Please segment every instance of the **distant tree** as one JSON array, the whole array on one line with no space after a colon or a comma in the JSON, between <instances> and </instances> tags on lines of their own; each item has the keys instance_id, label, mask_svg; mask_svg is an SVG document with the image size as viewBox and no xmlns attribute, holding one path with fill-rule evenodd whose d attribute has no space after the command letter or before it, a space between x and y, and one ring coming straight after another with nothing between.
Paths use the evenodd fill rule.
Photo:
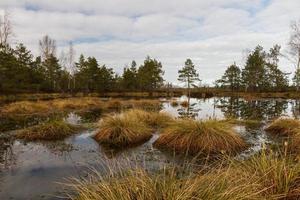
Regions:
<instances>
[{"instance_id":1,"label":"distant tree","mask_svg":"<svg viewBox=\"0 0 300 200\"><path fill-rule=\"evenodd\" d=\"M69 48L67 56L67 62L68 70L70 73L68 85L69 90L71 90L75 89L76 83L75 74L77 70L74 60L75 58L75 51L73 45L73 44L71 41L69 44ZM70 86L73 85L73 87ZM72 84L71 82L72 80Z\"/></svg>"},{"instance_id":2,"label":"distant tree","mask_svg":"<svg viewBox=\"0 0 300 200\"><path fill-rule=\"evenodd\" d=\"M122 80L121 84L123 89L130 90L136 90L138 88L137 81L137 73L136 62L134 61L132 61L130 69L129 67L125 67L123 71Z\"/></svg>"},{"instance_id":3,"label":"distant tree","mask_svg":"<svg viewBox=\"0 0 300 200\"><path fill-rule=\"evenodd\" d=\"M139 85L139 89L146 90L151 90L159 88L163 83L163 77L164 72L162 69L162 64L155 59L152 59L148 56L145 60L143 65L139 67L137 74L137 77Z\"/></svg>"},{"instance_id":4,"label":"distant tree","mask_svg":"<svg viewBox=\"0 0 300 200\"><path fill-rule=\"evenodd\" d=\"M52 39L47 35L46 35L39 41L39 45L41 57L43 61L51 57L55 56L56 52L56 41Z\"/></svg>"},{"instance_id":5,"label":"distant tree","mask_svg":"<svg viewBox=\"0 0 300 200\"><path fill-rule=\"evenodd\" d=\"M42 65L44 68L46 80L47 80L49 89L52 91L55 91L60 88L59 87L58 83L61 77L61 67L59 64L59 60L53 55L51 54L47 56L47 57L42 63Z\"/></svg>"},{"instance_id":6,"label":"distant tree","mask_svg":"<svg viewBox=\"0 0 300 200\"><path fill-rule=\"evenodd\" d=\"M9 39L12 37L13 33L10 17L9 13L5 12L4 13L1 17L0 15L0 46L7 46L9 43Z\"/></svg>"},{"instance_id":7,"label":"distant tree","mask_svg":"<svg viewBox=\"0 0 300 200\"><path fill-rule=\"evenodd\" d=\"M269 90L277 91L281 91L285 90L288 86L288 80L287 73L282 72L279 68L278 65L279 61L280 51L281 47L278 45L274 45L270 50L268 54L267 53L266 68L266 74L268 82L270 87Z\"/></svg>"},{"instance_id":8,"label":"distant tree","mask_svg":"<svg viewBox=\"0 0 300 200\"><path fill-rule=\"evenodd\" d=\"M246 91L255 91L264 90L264 88L267 88L269 83L268 82L265 78L266 73L265 64L266 53L264 52L262 47L258 45L254 50L253 52L252 52L248 55L245 68L242 71L242 77L243 83L245 86Z\"/></svg>"},{"instance_id":9,"label":"distant tree","mask_svg":"<svg viewBox=\"0 0 300 200\"><path fill-rule=\"evenodd\" d=\"M224 74L221 79L220 78L217 82L221 84L222 87L227 87L231 89L231 91L236 91L240 89L241 83L241 71L239 67L234 63L235 64L233 64L227 68Z\"/></svg>"},{"instance_id":10,"label":"distant tree","mask_svg":"<svg viewBox=\"0 0 300 200\"><path fill-rule=\"evenodd\" d=\"M197 72L191 59L187 59L185 63L185 66L180 70L178 72L179 75L178 80L187 84L188 92L188 97L190 97L190 92L191 84L192 84L197 81L200 81L199 76L199 74Z\"/></svg>"},{"instance_id":11,"label":"distant tree","mask_svg":"<svg viewBox=\"0 0 300 200\"><path fill-rule=\"evenodd\" d=\"M291 56L292 60L295 64L296 66L296 70L295 74L294 79L293 79L296 86L297 90L298 91L300 87L300 81L300 77L296 77L300 75L298 72L300 71L300 20L297 22L292 22L291 28L291 32L289 44L289 53Z\"/></svg>"}]
</instances>

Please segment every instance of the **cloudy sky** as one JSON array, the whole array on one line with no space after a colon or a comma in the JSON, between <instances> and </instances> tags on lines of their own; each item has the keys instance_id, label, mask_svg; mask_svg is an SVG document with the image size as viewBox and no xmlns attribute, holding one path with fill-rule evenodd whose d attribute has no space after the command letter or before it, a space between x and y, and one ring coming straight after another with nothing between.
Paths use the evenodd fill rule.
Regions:
<instances>
[{"instance_id":1,"label":"cloudy sky","mask_svg":"<svg viewBox=\"0 0 300 200\"><path fill-rule=\"evenodd\" d=\"M21 42L30 48L34 54L38 55L38 41L43 35L47 34L56 40L59 47L58 54L65 48L69 41L73 41L77 56L82 53L87 56L95 56L101 64L107 64L120 74L124 66L129 64L134 58L140 65L144 58L148 55L161 61L165 71L164 78L168 81L177 83L177 72L187 58L192 59L204 83L211 83L222 75L226 67L236 61L240 66L244 65L247 49L253 49L258 43L267 49L277 43L281 45L283 53L286 51L291 21L300 19L300 0L150 0L19 0L0 0L0 12L9 11L11 15L14 27L14 43ZM288 72L293 71L295 67L286 60L282 59L280 68Z\"/></svg>"}]
</instances>

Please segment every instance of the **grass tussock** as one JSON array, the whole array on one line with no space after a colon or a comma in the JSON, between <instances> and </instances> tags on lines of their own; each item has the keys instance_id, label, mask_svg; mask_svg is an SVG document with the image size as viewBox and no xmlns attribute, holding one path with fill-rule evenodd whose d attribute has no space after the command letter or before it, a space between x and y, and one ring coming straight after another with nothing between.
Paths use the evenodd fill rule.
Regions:
<instances>
[{"instance_id":1,"label":"grass tussock","mask_svg":"<svg viewBox=\"0 0 300 200\"><path fill-rule=\"evenodd\" d=\"M258 154L253 156L249 159L245 161L240 161L235 167L234 165L235 172L238 176L249 177L255 177L256 182L260 184L260 190L263 191L262 195L271 199L286 199L290 200L295 199L299 199L300 195L300 163L294 161L294 158L288 155L283 155L276 153L272 152L266 153L266 151L262 151L262 152Z\"/></svg>"},{"instance_id":2,"label":"grass tussock","mask_svg":"<svg viewBox=\"0 0 300 200\"><path fill-rule=\"evenodd\" d=\"M233 130L231 125L227 123L220 121L212 120L204 121L200 121L188 119L182 119L175 121L163 130L159 138L155 141L154 145L159 148L168 149L173 150L180 153L197 154L215 154L226 153L230 154L235 153L243 149L247 146L242 138Z\"/></svg>"},{"instance_id":3,"label":"grass tussock","mask_svg":"<svg viewBox=\"0 0 300 200\"><path fill-rule=\"evenodd\" d=\"M16 135L17 138L26 140L30 141L39 140L58 140L63 139L77 132L81 129L81 127L74 125L72 125L62 121L52 121L44 124L38 125L24 129L18 132Z\"/></svg>"},{"instance_id":4,"label":"grass tussock","mask_svg":"<svg viewBox=\"0 0 300 200\"><path fill-rule=\"evenodd\" d=\"M95 175L94 179L84 180L75 180L72 186L78 195L70 198L74 200L115 200L120 199L125 200L140 199L138 200L171 199L189 200L192 199L210 199L229 200L252 199L260 199L261 195L255 189L258 185L255 183L249 183L250 181L242 177L235 179L229 176L226 170L220 170L200 175L181 176L179 171L174 168L166 169L162 172L156 174L152 174L143 169L131 169L125 173L111 174L107 176Z\"/></svg>"},{"instance_id":5,"label":"grass tussock","mask_svg":"<svg viewBox=\"0 0 300 200\"><path fill-rule=\"evenodd\" d=\"M145 141L149 139L152 135L152 129L148 125L141 121L136 118L130 118L123 114L117 114L119 115L108 116L101 120L99 126L99 131L94 137L95 140L101 143L116 147L128 146L140 143Z\"/></svg>"},{"instance_id":6,"label":"grass tussock","mask_svg":"<svg viewBox=\"0 0 300 200\"><path fill-rule=\"evenodd\" d=\"M179 104L183 107L188 107L189 106L189 102L187 101L183 101Z\"/></svg>"},{"instance_id":7,"label":"grass tussock","mask_svg":"<svg viewBox=\"0 0 300 200\"><path fill-rule=\"evenodd\" d=\"M296 130L300 128L300 121L295 119L281 118L280 118L271 123L265 130L266 131L272 134L280 136L289 136L293 135L297 132Z\"/></svg>"},{"instance_id":8,"label":"grass tussock","mask_svg":"<svg viewBox=\"0 0 300 200\"><path fill-rule=\"evenodd\" d=\"M124 116L133 119L131 118L135 118L139 121L141 121L143 122L149 126L153 128L160 128L165 127L169 124L174 120L173 117L168 114L164 112L145 111L140 109L132 109L125 112L124 111Z\"/></svg>"},{"instance_id":9,"label":"grass tussock","mask_svg":"<svg viewBox=\"0 0 300 200\"><path fill-rule=\"evenodd\" d=\"M200 171L189 167L187 169L178 167L165 168L157 173L152 173L142 168L137 167L132 169L115 172L112 169L106 176L96 172L88 178L84 180L74 179L70 185L75 191L75 196L70 195L72 200L113 200L122 199L126 200L137 199L141 200L156 199L179 199L183 200L196 199L231 200L252 200L256 199L281 200L294 200L299 199L300 193L300 163L294 161L290 156L263 151L245 160L225 160L226 165L222 164L209 170Z\"/></svg>"},{"instance_id":10,"label":"grass tussock","mask_svg":"<svg viewBox=\"0 0 300 200\"><path fill-rule=\"evenodd\" d=\"M170 104L172 107L176 107L180 104L178 102L174 100L173 102L172 100Z\"/></svg>"}]
</instances>

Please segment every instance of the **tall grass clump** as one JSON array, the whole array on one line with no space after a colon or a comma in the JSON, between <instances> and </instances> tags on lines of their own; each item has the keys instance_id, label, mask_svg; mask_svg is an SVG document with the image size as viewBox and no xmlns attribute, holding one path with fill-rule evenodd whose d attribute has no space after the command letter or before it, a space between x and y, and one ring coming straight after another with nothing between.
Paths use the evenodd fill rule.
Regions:
<instances>
[{"instance_id":1,"label":"tall grass clump","mask_svg":"<svg viewBox=\"0 0 300 200\"><path fill-rule=\"evenodd\" d=\"M101 143L116 147L128 146L140 143L145 141L149 139L152 135L152 129L148 125L141 121L136 118L130 118L123 114L117 114L119 115L108 116L101 120L99 126L99 132L94 136L95 140Z\"/></svg>"},{"instance_id":2,"label":"tall grass clump","mask_svg":"<svg viewBox=\"0 0 300 200\"><path fill-rule=\"evenodd\" d=\"M183 107L189 107L189 102L185 100L186 101L183 101L179 104Z\"/></svg>"},{"instance_id":3,"label":"tall grass clump","mask_svg":"<svg viewBox=\"0 0 300 200\"><path fill-rule=\"evenodd\" d=\"M172 100L170 104L172 107L176 107L180 104L176 101L174 100L173 101Z\"/></svg>"},{"instance_id":4,"label":"tall grass clump","mask_svg":"<svg viewBox=\"0 0 300 200\"><path fill-rule=\"evenodd\" d=\"M77 132L81 129L81 127L74 125L69 124L63 121L51 121L44 124L38 125L21 130L17 132L16 137L20 139L29 140L27 141L42 140L58 140L63 139Z\"/></svg>"},{"instance_id":5,"label":"tall grass clump","mask_svg":"<svg viewBox=\"0 0 300 200\"><path fill-rule=\"evenodd\" d=\"M280 118L271 123L265 130L266 131L272 134L280 136L288 136L292 135L296 133L296 129L299 129L300 127L300 121L295 119L284 118Z\"/></svg>"},{"instance_id":6,"label":"tall grass clump","mask_svg":"<svg viewBox=\"0 0 300 200\"><path fill-rule=\"evenodd\" d=\"M93 178L82 180L73 180L71 186L75 191L75 195L70 195L72 200L120 200L118 199L127 200L137 199L140 200L159 200L176 199L180 200L201 199L219 200L262 199L261 192L256 189L258 185L248 178L233 176L226 171L228 170L218 170L201 174L194 174L189 171L187 175L183 175L181 170L175 168L165 169L163 171L153 174L141 168L138 168L119 173L110 173L105 176L96 173Z\"/></svg>"},{"instance_id":7,"label":"tall grass clump","mask_svg":"<svg viewBox=\"0 0 300 200\"><path fill-rule=\"evenodd\" d=\"M132 109L125 112L124 111L124 116L125 116L129 118L135 118L138 120L143 122L149 126L153 128L161 128L166 126L172 122L174 120L172 116L171 117L168 113L162 112L146 111L139 109Z\"/></svg>"},{"instance_id":8,"label":"tall grass clump","mask_svg":"<svg viewBox=\"0 0 300 200\"><path fill-rule=\"evenodd\" d=\"M271 152L267 153L265 149L262 152L249 158L248 160L239 162L238 166L235 166L235 173L245 177L256 177L256 182L260 184L260 189L263 193L264 196L270 199L299 199L300 195L300 162L295 162L293 157L284 153L277 153Z\"/></svg>"},{"instance_id":9,"label":"tall grass clump","mask_svg":"<svg viewBox=\"0 0 300 200\"><path fill-rule=\"evenodd\" d=\"M159 138L155 141L154 145L159 148L166 149L174 150L175 152L191 154L215 154L226 153L231 154L243 149L247 146L242 138L233 130L231 125L227 123L220 121L212 120L204 121L200 121L189 119L181 119L175 121L165 128L162 132Z\"/></svg>"}]
</instances>

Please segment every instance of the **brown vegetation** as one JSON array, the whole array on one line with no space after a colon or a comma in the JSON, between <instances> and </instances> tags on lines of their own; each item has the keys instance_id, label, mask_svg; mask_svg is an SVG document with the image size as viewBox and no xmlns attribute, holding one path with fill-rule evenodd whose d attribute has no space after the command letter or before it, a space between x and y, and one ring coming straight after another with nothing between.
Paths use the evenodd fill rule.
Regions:
<instances>
[{"instance_id":1,"label":"brown vegetation","mask_svg":"<svg viewBox=\"0 0 300 200\"><path fill-rule=\"evenodd\" d=\"M282 136L290 136L295 134L300 127L300 121L296 119L280 118L271 123L265 130L270 133L275 135Z\"/></svg>"},{"instance_id":2,"label":"brown vegetation","mask_svg":"<svg viewBox=\"0 0 300 200\"><path fill-rule=\"evenodd\" d=\"M159 138L155 141L154 145L159 148L168 149L173 150L180 153L197 154L206 154L235 153L240 150L244 149L246 145L242 138L233 130L230 124L220 121L213 120L203 121L199 121L188 119L183 119L181 120L177 120L175 121L163 130Z\"/></svg>"},{"instance_id":3,"label":"brown vegetation","mask_svg":"<svg viewBox=\"0 0 300 200\"><path fill-rule=\"evenodd\" d=\"M17 132L16 137L20 139L29 140L27 141L40 140L58 140L63 139L77 132L81 129L81 127L65 123L66 122L60 121L52 121L44 124L38 125L21 130Z\"/></svg>"}]
</instances>

